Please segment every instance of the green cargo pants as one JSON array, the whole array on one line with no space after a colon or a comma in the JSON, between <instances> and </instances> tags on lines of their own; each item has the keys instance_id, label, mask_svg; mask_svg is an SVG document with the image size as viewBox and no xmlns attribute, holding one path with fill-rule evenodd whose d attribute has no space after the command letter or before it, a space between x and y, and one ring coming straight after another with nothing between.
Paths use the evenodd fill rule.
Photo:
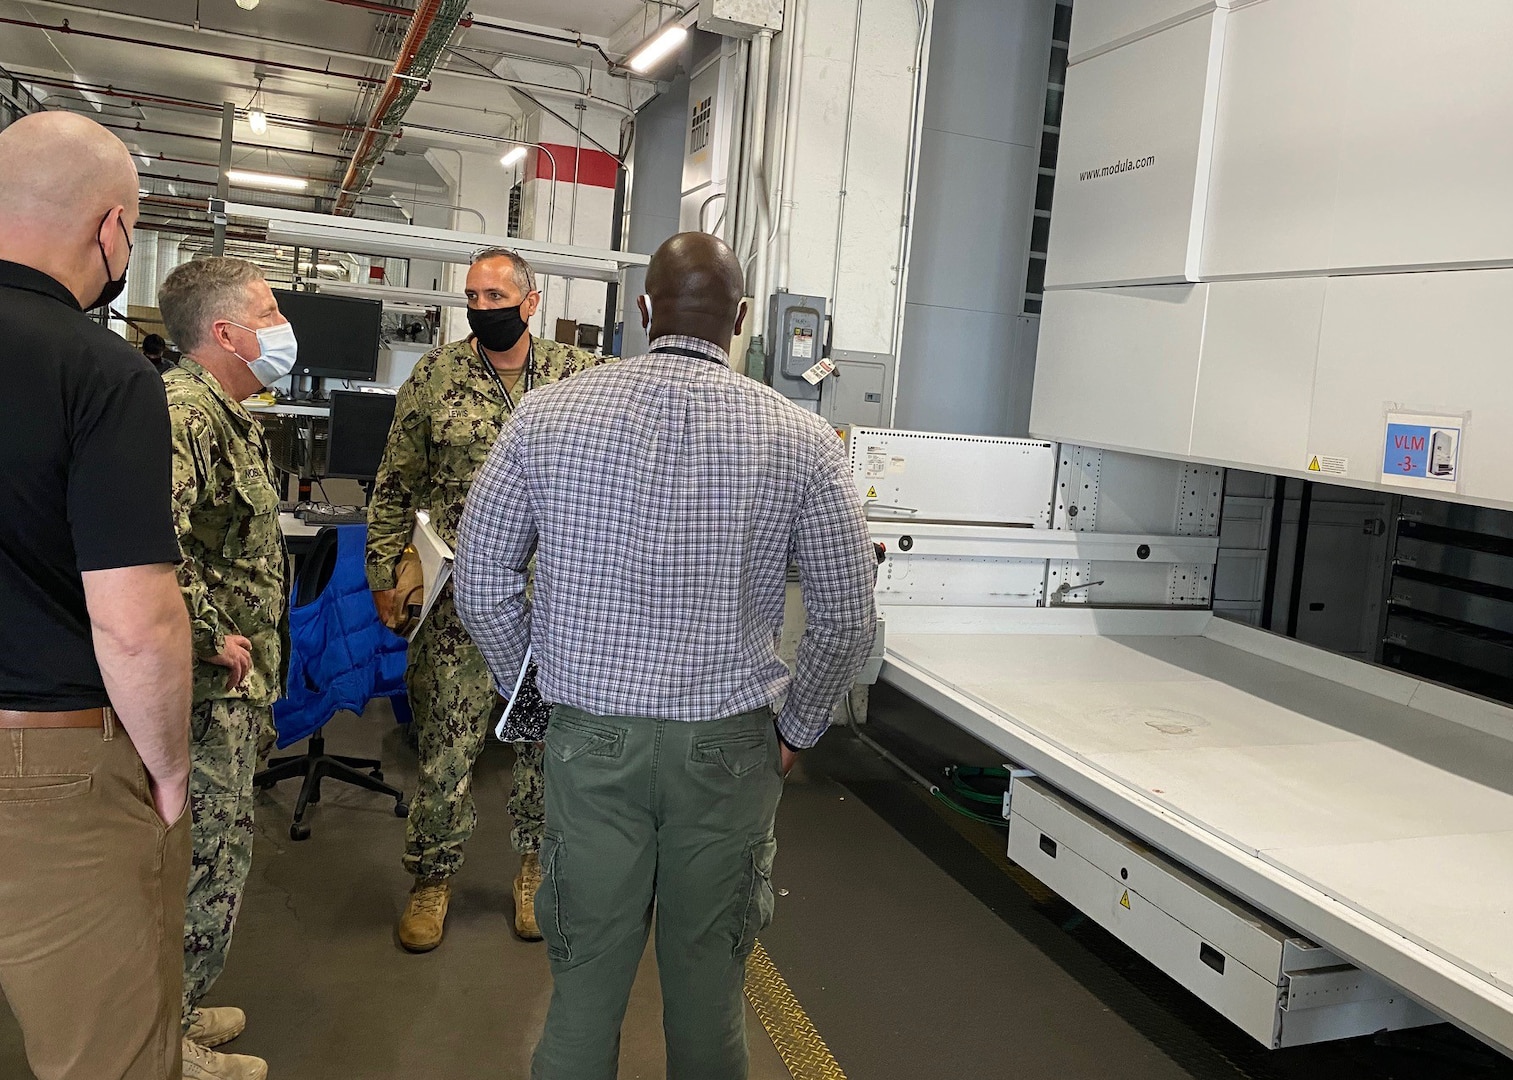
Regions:
<instances>
[{"instance_id":1,"label":"green cargo pants","mask_svg":"<svg viewBox=\"0 0 1513 1080\"><path fill-rule=\"evenodd\" d=\"M559 706L553 713L545 741L546 821L541 853L543 880L536 899L537 918L546 940L555 985L545 1027L533 1059L532 1080L613 1080L617 1072L621 1025L655 910L657 958L662 989L669 1080L744 1080L748 1071L743 987L745 963L758 933L770 923L774 905L771 875L775 852L774 821L783 785L780 748L770 710L696 723L625 717L602 718Z\"/></svg>"}]
</instances>

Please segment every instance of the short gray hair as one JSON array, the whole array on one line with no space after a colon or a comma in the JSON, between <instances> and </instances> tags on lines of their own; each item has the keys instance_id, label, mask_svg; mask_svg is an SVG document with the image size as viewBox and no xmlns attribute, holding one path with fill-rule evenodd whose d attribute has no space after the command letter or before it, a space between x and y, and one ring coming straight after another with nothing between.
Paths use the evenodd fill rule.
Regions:
<instances>
[{"instance_id":1,"label":"short gray hair","mask_svg":"<svg viewBox=\"0 0 1513 1080\"><path fill-rule=\"evenodd\" d=\"M476 265L480 262L496 258L505 260L510 264L512 278L517 286L522 289L524 295L528 295L536 291L536 281L534 271L528 262L517 251L499 246L493 246L481 249L473 255L470 265Z\"/></svg>"},{"instance_id":2,"label":"short gray hair","mask_svg":"<svg viewBox=\"0 0 1513 1080\"><path fill-rule=\"evenodd\" d=\"M159 306L166 329L181 353L188 355L201 346L208 337L210 326L218 320L246 321L250 304L248 286L265 278L255 263L242 259L225 257L209 257L192 261L176 268L168 275L159 292Z\"/></svg>"}]
</instances>

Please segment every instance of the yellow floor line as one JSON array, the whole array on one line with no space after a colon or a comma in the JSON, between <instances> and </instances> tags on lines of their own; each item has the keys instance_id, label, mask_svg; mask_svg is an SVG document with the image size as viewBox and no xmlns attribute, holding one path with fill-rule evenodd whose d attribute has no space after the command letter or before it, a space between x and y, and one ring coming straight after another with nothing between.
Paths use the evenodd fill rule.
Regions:
<instances>
[{"instance_id":1,"label":"yellow floor line","mask_svg":"<svg viewBox=\"0 0 1513 1080\"><path fill-rule=\"evenodd\" d=\"M757 942L746 964L745 994L781 1058L794 1080L847 1080L845 1074L761 944Z\"/></svg>"}]
</instances>

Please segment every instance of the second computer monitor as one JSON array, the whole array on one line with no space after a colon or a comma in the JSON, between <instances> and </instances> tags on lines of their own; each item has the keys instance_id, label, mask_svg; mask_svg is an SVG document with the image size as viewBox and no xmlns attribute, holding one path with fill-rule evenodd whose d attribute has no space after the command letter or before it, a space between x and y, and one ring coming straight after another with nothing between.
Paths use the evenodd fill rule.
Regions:
<instances>
[{"instance_id":1,"label":"second computer monitor","mask_svg":"<svg viewBox=\"0 0 1513 1080\"><path fill-rule=\"evenodd\" d=\"M333 391L330 396L330 414L326 477L369 481L376 478L395 412L396 400L393 394L350 391Z\"/></svg>"}]
</instances>

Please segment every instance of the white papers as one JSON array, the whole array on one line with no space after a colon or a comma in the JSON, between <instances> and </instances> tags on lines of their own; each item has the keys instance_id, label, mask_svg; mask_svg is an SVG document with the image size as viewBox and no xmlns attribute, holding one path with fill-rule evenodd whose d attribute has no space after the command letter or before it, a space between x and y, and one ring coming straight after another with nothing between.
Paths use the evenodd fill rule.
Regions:
<instances>
[{"instance_id":1,"label":"white papers","mask_svg":"<svg viewBox=\"0 0 1513 1080\"><path fill-rule=\"evenodd\" d=\"M431 610L452 573L455 555L453 551L440 537L432 526L428 512L417 511L415 528L411 540L421 560L424 587L422 611L410 627L407 637L412 641Z\"/></svg>"},{"instance_id":2,"label":"white papers","mask_svg":"<svg viewBox=\"0 0 1513 1080\"><path fill-rule=\"evenodd\" d=\"M502 741L506 741L507 722L517 701L532 660L532 648L528 647L519 671L512 691L495 729L496 738Z\"/></svg>"}]
</instances>

